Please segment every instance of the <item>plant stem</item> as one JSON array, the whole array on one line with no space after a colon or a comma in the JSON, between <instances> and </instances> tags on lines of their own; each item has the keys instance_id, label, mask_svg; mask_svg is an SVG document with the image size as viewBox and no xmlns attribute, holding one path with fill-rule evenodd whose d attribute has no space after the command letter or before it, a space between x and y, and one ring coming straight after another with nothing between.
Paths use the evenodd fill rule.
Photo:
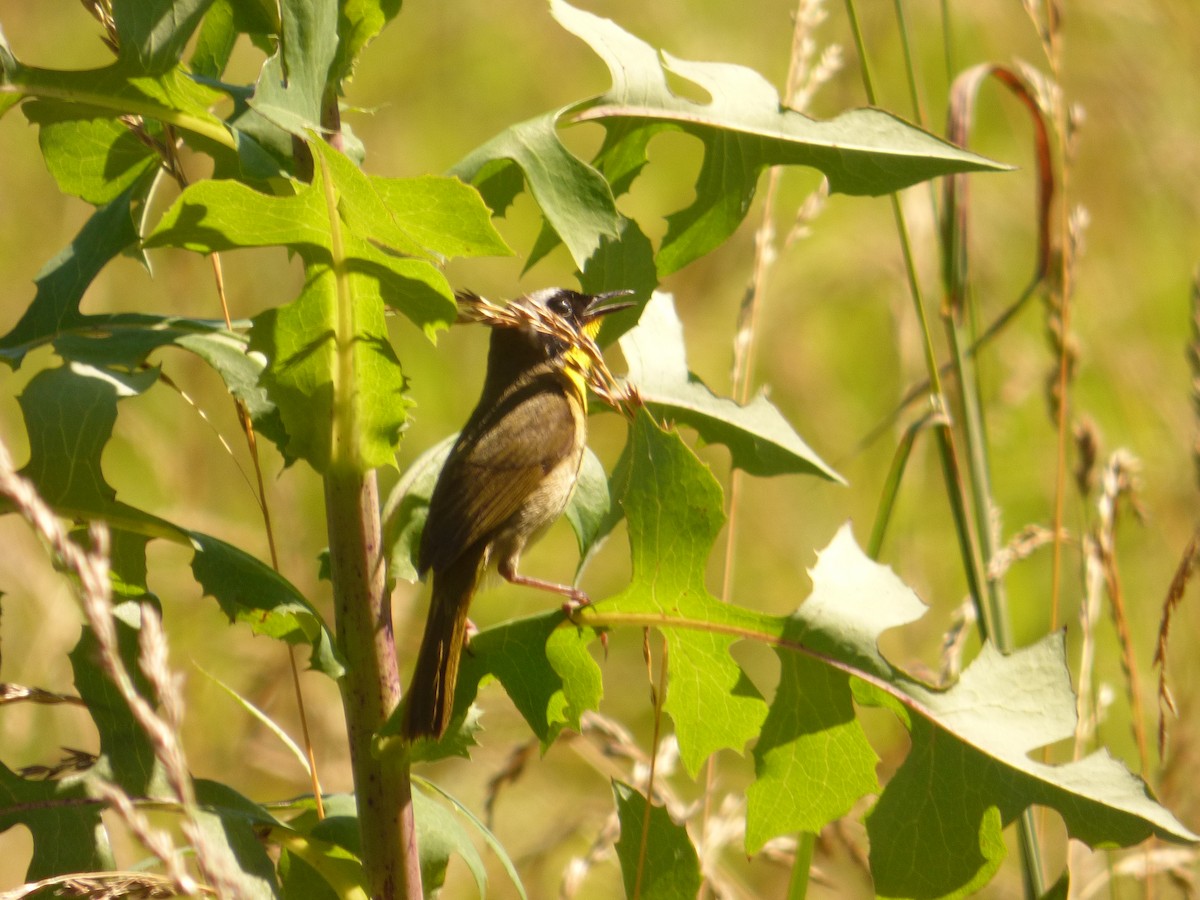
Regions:
<instances>
[{"instance_id":1,"label":"plant stem","mask_svg":"<svg viewBox=\"0 0 1200 900\"><path fill-rule=\"evenodd\" d=\"M375 735L399 703L401 694L386 571L376 473L367 467L360 453L357 407L358 375L354 350L357 337L356 300L347 270L336 187L324 157L317 154L330 223L330 252L336 291L333 419L330 436L330 463L324 474L327 528L338 646L347 667L340 684L350 749L361 841L361 858L367 888L373 900L415 900L423 896L415 827L408 753L382 760L373 752ZM328 91L323 118L335 147L340 144L340 123L332 91Z\"/></svg>"},{"instance_id":2,"label":"plant stem","mask_svg":"<svg viewBox=\"0 0 1200 900\"><path fill-rule=\"evenodd\" d=\"M362 843L362 858L368 891L375 900L421 898L421 880L417 855L408 756L382 763L372 752L373 736L399 702L400 690L380 529L377 483L374 472L360 472L335 467L325 476L325 497L338 646L347 666L341 684Z\"/></svg>"},{"instance_id":3,"label":"plant stem","mask_svg":"<svg viewBox=\"0 0 1200 900\"><path fill-rule=\"evenodd\" d=\"M817 835L810 832L800 832L797 836L797 842L794 861L787 896L788 900L803 900L807 895L807 888L809 883L813 852Z\"/></svg>"}]
</instances>

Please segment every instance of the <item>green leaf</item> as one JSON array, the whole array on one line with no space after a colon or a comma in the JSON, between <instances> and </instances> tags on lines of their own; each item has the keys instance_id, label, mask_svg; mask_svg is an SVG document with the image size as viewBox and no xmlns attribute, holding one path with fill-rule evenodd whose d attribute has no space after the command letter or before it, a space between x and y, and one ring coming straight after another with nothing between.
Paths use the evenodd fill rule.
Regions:
<instances>
[{"instance_id":1,"label":"green leaf","mask_svg":"<svg viewBox=\"0 0 1200 900\"><path fill-rule=\"evenodd\" d=\"M509 854L488 827L464 804L437 785L424 779L418 777L413 780L423 787L441 795L459 815L463 816L481 837L503 867L519 897L525 900L527 894Z\"/></svg>"},{"instance_id":2,"label":"green leaf","mask_svg":"<svg viewBox=\"0 0 1200 900\"><path fill-rule=\"evenodd\" d=\"M388 341L378 280L352 273L345 279L349 294L344 298L339 295L337 275L327 264L308 262L306 286L298 299L282 307L270 309L256 318L251 334L251 348L264 354L269 362L260 382L279 409L289 440L285 453L306 460L318 472L326 472L333 458L336 401L335 380L338 347L335 338L339 303L348 302L354 306L353 319L356 330L352 346L358 388L351 398L353 412L342 411L356 419L357 460L368 469L394 464L394 455L411 401L405 396L406 384L393 348Z\"/></svg>"},{"instance_id":3,"label":"green leaf","mask_svg":"<svg viewBox=\"0 0 1200 900\"><path fill-rule=\"evenodd\" d=\"M486 898L486 870L483 861L463 826L453 814L418 790L413 790L414 815L418 832L418 844L423 888L427 894L437 890L444 884L446 870L451 856L457 854L466 864L474 878L479 897Z\"/></svg>"},{"instance_id":4,"label":"green leaf","mask_svg":"<svg viewBox=\"0 0 1200 900\"><path fill-rule=\"evenodd\" d=\"M598 546L604 523L611 513L612 502L609 492L608 478L600 461L590 449L585 448L575 487L564 515L576 535L580 556L580 562L577 568L577 576L586 563L589 554Z\"/></svg>"},{"instance_id":5,"label":"green leaf","mask_svg":"<svg viewBox=\"0 0 1200 900\"><path fill-rule=\"evenodd\" d=\"M221 77L232 54L238 35L234 0L212 0L199 30L190 63L191 70L199 76L215 80Z\"/></svg>"},{"instance_id":6,"label":"green leaf","mask_svg":"<svg viewBox=\"0 0 1200 900\"><path fill-rule=\"evenodd\" d=\"M277 821L264 809L220 782L198 780L195 785L198 808L196 819L204 836L206 863L222 872L224 889L246 900L269 900L280 896L274 865L259 837L260 830L278 825Z\"/></svg>"},{"instance_id":7,"label":"green leaf","mask_svg":"<svg viewBox=\"0 0 1200 900\"><path fill-rule=\"evenodd\" d=\"M872 840L872 867L880 896L911 896L913 890L928 891L928 896L947 895L990 878L1004 853L999 831L1032 803L1054 808L1062 815L1069 834L1093 847L1130 846L1153 836L1176 842L1195 842L1198 838L1155 801L1148 787L1104 749L1067 764L1051 765L1033 759L1034 750L1071 738L1075 723L1075 699L1071 691L1062 632L1006 656L987 644L953 687L939 694L914 684L908 690L920 715L913 720L913 751L895 775L866 821ZM923 852L935 840L946 849L937 865L913 865L912 851ZM877 855L874 840L883 833L889 835ZM876 693L872 696L891 708L893 701ZM906 826L897 833L891 832L902 818Z\"/></svg>"},{"instance_id":8,"label":"green leaf","mask_svg":"<svg viewBox=\"0 0 1200 900\"><path fill-rule=\"evenodd\" d=\"M101 815L104 805L90 798L87 784L91 775L73 775L57 780L35 780L22 778L0 762L0 834L18 825L28 829L33 845L32 856L24 878L30 882L68 873L111 870L116 866Z\"/></svg>"},{"instance_id":9,"label":"green leaf","mask_svg":"<svg viewBox=\"0 0 1200 900\"><path fill-rule=\"evenodd\" d=\"M230 620L248 623L254 632L294 644L307 642L312 648L310 666L332 678L339 679L344 671L334 640L317 611L293 585L266 564L238 548L200 532L189 532L188 536L195 550L192 565L194 575L206 594L214 597Z\"/></svg>"},{"instance_id":10,"label":"green leaf","mask_svg":"<svg viewBox=\"0 0 1200 900\"><path fill-rule=\"evenodd\" d=\"M330 82L336 84L349 79L352 75L360 53L378 34L389 21L397 15L402 5L401 0L342 0L338 5L338 22L337 33L339 37L337 53L330 71Z\"/></svg>"},{"instance_id":11,"label":"green leaf","mask_svg":"<svg viewBox=\"0 0 1200 900\"><path fill-rule=\"evenodd\" d=\"M627 518L633 569L632 582L622 593L597 605L597 611L657 613L667 617L679 615L710 621L727 620L734 609L718 602L704 587L707 556L724 522L721 490L712 474L675 433L663 432L643 411L635 419L631 433L630 468L621 502ZM675 726L682 761L693 778L705 760L719 748L739 750L759 732L767 712L766 703L728 651L736 636L718 631L664 629L668 647L669 685L664 706Z\"/></svg>"},{"instance_id":12,"label":"green leaf","mask_svg":"<svg viewBox=\"0 0 1200 900\"><path fill-rule=\"evenodd\" d=\"M680 900L697 896L701 883L699 858L684 827L674 822L666 810L657 806L649 805L649 823L645 822L648 803L643 795L630 786L614 781L613 790L620 827L620 837L615 845L621 868L626 896L652 900ZM643 832L648 830L648 837L643 842Z\"/></svg>"},{"instance_id":13,"label":"green leaf","mask_svg":"<svg viewBox=\"0 0 1200 900\"><path fill-rule=\"evenodd\" d=\"M281 848L280 868L285 897L309 900L329 900L330 896L352 900L366 900L362 865L358 858L361 853L355 796L351 794L331 794L324 797L325 819L318 819L314 800L310 797L290 801L286 807L303 811L282 827L271 828L268 838Z\"/></svg>"},{"instance_id":14,"label":"green leaf","mask_svg":"<svg viewBox=\"0 0 1200 900\"><path fill-rule=\"evenodd\" d=\"M269 360L261 381L278 410L289 437L284 453L307 460L319 471L326 471L336 446L344 446L362 466L372 468L391 464L408 405L403 374L387 337L383 308L384 299L398 306L431 336L457 314L445 277L427 262L382 251L376 243L407 252L427 252L408 232L412 209L397 213L390 204L406 196L424 197L460 194L462 189L445 182L433 187L428 181L412 193L403 185L369 180L339 153L322 145L313 145L320 164L311 185L299 185L294 195L276 198L235 183L201 183L186 190L147 241L147 246L173 245L204 252L241 246L286 245L300 252L306 263L306 285L297 301L265 312L255 320L250 346ZM355 384L344 386L344 421L335 418L339 333L353 327L345 339L353 359ZM335 441L335 423L340 430L355 422L353 444ZM427 223L421 231L422 238L435 238L439 231Z\"/></svg>"},{"instance_id":15,"label":"green leaf","mask_svg":"<svg viewBox=\"0 0 1200 900\"><path fill-rule=\"evenodd\" d=\"M285 849L280 851L278 868L282 895L290 900L337 900L346 896L336 891L317 869L311 866L301 855Z\"/></svg>"},{"instance_id":16,"label":"green leaf","mask_svg":"<svg viewBox=\"0 0 1200 900\"><path fill-rule=\"evenodd\" d=\"M194 51L190 61L190 68L197 76L215 81L221 77L230 58L239 35L246 34L258 45L268 47L280 32L279 6L276 0L215 0L210 5L197 35ZM240 88L236 93L240 101L242 92Z\"/></svg>"},{"instance_id":17,"label":"green leaf","mask_svg":"<svg viewBox=\"0 0 1200 900\"><path fill-rule=\"evenodd\" d=\"M1145 785L1103 752L1063 766L1034 763L1030 753L1073 734L1074 704L1059 635L1005 658L988 646L957 683L944 691L933 690L890 665L877 646L884 630L914 622L926 607L890 570L867 559L845 527L822 553L812 575L813 593L790 618L777 618L716 601L703 589L707 556L720 524L719 494L705 469L674 435L662 433L644 412L635 421L628 461L619 465L635 575L627 591L580 611L579 620L594 627L655 627L669 637L667 702L688 771L694 771L703 754L723 746L737 749L761 730L755 753L758 782L749 791L747 838L751 851L776 835L801 830L815 832L874 789L874 758L852 716L851 699L891 708L912 731L913 752L883 792L868 821L875 886L882 896L959 896L990 878L1004 851L999 830L1032 804L1060 811L1070 834L1089 843L1131 845L1151 836L1187 843L1197 838L1151 798ZM751 692L725 648L735 639L755 639L779 649L783 676L764 723L765 705Z\"/></svg>"},{"instance_id":18,"label":"green leaf","mask_svg":"<svg viewBox=\"0 0 1200 900\"><path fill-rule=\"evenodd\" d=\"M413 242L426 251L445 257L509 256L513 253L491 222L489 212L478 191L455 178L431 176L401 179L370 176L368 182L383 204L390 219Z\"/></svg>"},{"instance_id":19,"label":"green leaf","mask_svg":"<svg viewBox=\"0 0 1200 900\"><path fill-rule=\"evenodd\" d=\"M139 238L131 216L131 204L136 191L136 185L105 206L96 211L68 246L47 263L36 277L37 291L35 297L12 330L0 340L0 358L16 369L29 350L67 330L79 327L90 320L79 311L83 294L99 272L110 260L134 244Z\"/></svg>"},{"instance_id":20,"label":"green leaf","mask_svg":"<svg viewBox=\"0 0 1200 900\"><path fill-rule=\"evenodd\" d=\"M633 290L636 299L649 298L658 284L653 248L649 239L633 220L624 219L617 239L604 239L597 250L588 260L580 276L581 287L584 292L596 294L616 288ZM607 347L638 322L642 309L635 307L604 316L597 340L601 347Z\"/></svg>"},{"instance_id":21,"label":"green leaf","mask_svg":"<svg viewBox=\"0 0 1200 900\"><path fill-rule=\"evenodd\" d=\"M619 236L621 218L608 184L599 172L570 153L557 135L558 110L513 126L475 150L452 168L449 173L475 185L492 210L503 211L513 195L515 174L495 165L498 159L518 167L549 224L566 245L577 265L581 269L605 239Z\"/></svg>"},{"instance_id":22,"label":"green leaf","mask_svg":"<svg viewBox=\"0 0 1200 900\"><path fill-rule=\"evenodd\" d=\"M706 150L692 205L668 216L669 227L656 260L659 278L673 272L724 242L746 215L763 169L775 165L803 165L817 168L828 177L832 190L852 194L883 194L948 173L1007 168L944 141L879 109L854 110L823 123L781 106L777 91L759 74L743 66L682 60L661 53L608 20L552 0L551 11L560 24L591 46L609 68L614 86L608 93L515 125L475 150L450 171L477 185L489 204L501 215L521 187L518 172L524 177L553 234L566 245L580 270L605 241L617 240L622 224L613 197L626 191L646 163L649 139L665 130L680 130L701 140ZM606 129L606 138L593 168L569 154L557 134L557 125L595 121ZM690 81L711 98L707 103L689 100L670 90L668 77ZM549 230L540 236L530 258L530 266L556 244Z\"/></svg>"},{"instance_id":23,"label":"green leaf","mask_svg":"<svg viewBox=\"0 0 1200 900\"><path fill-rule=\"evenodd\" d=\"M878 759L858 723L847 676L804 655L780 650L781 679L754 751L756 781L747 790L746 850L756 854L772 836L801 832L818 834L825 825L847 814L860 797L880 790L874 771Z\"/></svg>"},{"instance_id":24,"label":"green leaf","mask_svg":"<svg viewBox=\"0 0 1200 900\"><path fill-rule=\"evenodd\" d=\"M370 290L404 313L431 338L457 316L453 294L442 273L427 260L401 257L401 252L431 257L458 249L492 252L483 229L490 229L481 208L473 205L449 179L438 179L436 184L367 178L340 153L316 143L314 149L328 164L337 193L342 243L345 264L352 273L379 284ZM311 184L294 184L295 193L288 196L272 196L231 181L206 181L190 186L167 211L145 243L146 247L173 246L207 254L241 247L286 246L294 250L319 249L323 253L305 252L307 262L329 266L333 248L331 226L324 193L324 175L318 173ZM459 214L447 220L444 233L429 222L417 228L412 221L418 209L432 198L444 198ZM467 242L452 237L455 221L468 223L473 237Z\"/></svg>"},{"instance_id":25,"label":"green leaf","mask_svg":"<svg viewBox=\"0 0 1200 900\"><path fill-rule=\"evenodd\" d=\"M158 377L155 369L128 374L76 363L35 374L19 399L29 435L30 459L22 471L59 515L73 519L107 521L113 529L190 544L194 549L193 572L205 591L215 597L231 620L247 621L256 632L287 641L312 645L312 667L337 679L342 672L332 638L317 612L289 582L252 556L211 536L186 530L120 501L102 473L101 458L116 420L118 401L148 389Z\"/></svg>"},{"instance_id":26,"label":"green leaf","mask_svg":"<svg viewBox=\"0 0 1200 900\"><path fill-rule=\"evenodd\" d=\"M760 394L745 406L715 395L687 369L682 329L669 294L655 294L642 312L638 325L621 338L620 345L629 367L629 379L648 406L660 419L679 422L695 428L705 443L721 443L730 449L734 465L754 475L809 474L840 482L841 478L799 437L773 404Z\"/></svg>"},{"instance_id":27,"label":"green leaf","mask_svg":"<svg viewBox=\"0 0 1200 900\"><path fill-rule=\"evenodd\" d=\"M414 582L419 576L417 565L420 539L428 513L429 502L441 470L457 437L457 433L447 437L420 455L406 470L389 495L382 512L384 552L389 560L389 577Z\"/></svg>"},{"instance_id":28,"label":"green leaf","mask_svg":"<svg viewBox=\"0 0 1200 900\"><path fill-rule=\"evenodd\" d=\"M318 181L308 185L294 184L295 193L285 196L273 196L262 193L238 182L205 180L189 186L170 207L143 243L146 248L174 246L200 253L220 252L247 247L286 246L295 248L307 246L329 249L330 238L323 198Z\"/></svg>"},{"instance_id":29,"label":"green leaf","mask_svg":"<svg viewBox=\"0 0 1200 900\"><path fill-rule=\"evenodd\" d=\"M288 439L279 411L260 382L265 363L260 356L249 352L248 341L244 335L227 331L222 328L216 331L190 330L174 338L173 344L197 355L219 374L231 394L243 403L253 422L257 434L271 440L283 454L288 464L294 459L286 454Z\"/></svg>"},{"instance_id":30,"label":"green leaf","mask_svg":"<svg viewBox=\"0 0 1200 900\"><path fill-rule=\"evenodd\" d=\"M600 669L586 648L596 637L590 629L581 629L567 623L562 610L556 610L484 630L472 638L469 653L464 655L461 665L455 707L455 718L466 713L485 677L496 677L544 747L548 747L564 727L579 731L581 714L597 707L603 691Z\"/></svg>"},{"instance_id":31,"label":"green leaf","mask_svg":"<svg viewBox=\"0 0 1200 900\"><path fill-rule=\"evenodd\" d=\"M560 0L551 0L552 13L562 26L586 42L607 64L614 84L611 91L566 110L563 117L572 122L594 121L620 130L605 143L602 158L605 173L614 185L625 188L645 162L645 149L652 134L667 128L680 130L703 141L706 153L696 184L696 198L693 205L668 217L669 226L657 259L660 276L671 273L722 243L745 217L762 170L771 165L806 165L824 172L834 192L876 195L891 192L934 177L959 172L1007 168L957 147L878 109L850 110L828 122L819 122L782 106L776 89L754 70L737 65L683 60L661 53L608 20L577 9ZM693 83L709 97L709 102L695 102L671 90L667 75Z\"/></svg>"},{"instance_id":32,"label":"green leaf","mask_svg":"<svg viewBox=\"0 0 1200 900\"><path fill-rule=\"evenodd\" d=\"M105 777L134 797L173 797L165 773L155 755L154 744L131 710L127 701L102 667L99 644L91 627L85 627L77 644L70 654L75 686L96 726L99 736L100 754L106 762ZM119 656L138 694L154 708L158 705L157 695L143 673L139 663L139 640L142 612L141 602L127 601L116 606L113 613Z\"/></svg>"},{"instance_id":33,"label":"green leaf","mask_svg":"<svg viewBox=\"0 0 1200 900\"><path fill-rule=\"evenodd\" d=\"M39 143L48 168L62 191L99 206L114 200L158 165L158 156L125 124L112 116L110 111L54 101L35 100L26 103L22 110L30 122L39 126Z\"/></svg>"},{"instance_id":34,"label":"green leaf","mask_svg":"<svg viewBox=\"0 0 1200 900\"><path fill-rule=\"evenodd\" d=\"M147 536L114 529L110 534L110 568L109 575L114 599L129 600L148 599L157 606L158 599L148 591L147 574L146 546L149 540ZM87 538L85 529L78 529L71 538L82 544Z\"/></svg>"},{"instance_id":35,"label":"green leaf","mask_svg":"<svg viewBox=\"0 0 1200 900\"><path fill-rule=\"evenodd\" d=\"M101 467L101 454L112 434L118 400L141 393L155 383L158 372L150 370L127 374L76 364L41 371L30 380L19 400L29 436L30 459L21 472L36 485L42 497L60 513L72 518L104 517L117 524L130 523L177 534L172 525L117 501L115 490L106 482Z\"/></svg>"},{"instance_id":36,"label":"green leaf","mask_svg":"<svg viewBox=\"0 0 1200 900\"><path fill-rule=\"evenodd\" d=\"M238 127L266 143L279 145L276 129L306 139L311 132L322 133L322 107L333 61L338 48L338 0L283 0L280 4L282 36L278 49L263 65L249 107L259 118L246 118L238 121Z\"/></svg>"},{"instance_id":37,"label":"green leaf","mask_svg":"<svg viewBox=\"0 0 1200 900\"><path fill-rule=\"evenodd\" d=\"M176 65L185 46L212 0L112 0L112 12L120 42L120 58L133 69L150 74L160 74Z\"/></svg>"}]
</instances>

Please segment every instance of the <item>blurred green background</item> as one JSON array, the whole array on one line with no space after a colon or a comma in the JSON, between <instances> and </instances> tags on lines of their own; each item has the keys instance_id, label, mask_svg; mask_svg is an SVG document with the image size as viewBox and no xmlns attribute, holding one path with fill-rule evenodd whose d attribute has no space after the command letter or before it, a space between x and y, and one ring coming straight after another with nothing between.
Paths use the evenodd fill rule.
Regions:
<instances>
[{"instance_id":1,"label":"blurred green background","mask_svg":"<svg viewBox=\"0 0 1200 900\"><path fill-rule=\"evenodd\" d=\"M1122 520L1118 553L1148 712L1154 712L1153 646L1167 585L1198 519L1195 415L1186 358L1191 283L1200 252L1200 5L1192 0L1066 3L1062 81L1065 100L1085 113L1066 193L1090 220L1076 272L1072 327L1081 353L1071 409L1096 423L1103 456L1122 446L1141 460L1141 521ZM732 598L745 605L785 614L805 597L816 552L848 518L865 544L900 429L915 412L868 447L860 444L924 370L888 200L832 197L807 236L783 251L767 282L754 375L806 440L848 479L849 488L808 479L743 480ZM600 59L554 23L542 1L437 3L412 1L367 53L347 93L346 123L364 140L370 172L395 177L440 172L505 126L602 91L609 82ZM226 624L187 576L185 552L151 544L151 586L163 599L174 664L187 678L186 748L195 774L222 779L258 800L302 794L307 782L289 754L204 674L213 672L298 735L285 649ZM121 499L266 556L237 419L216 378L188 356L170 353L159 360L188 398L162 387L124 405L104 466ZM1056 445L1044 387L1054 364L1041 307L1035 300L981 359L1003 535L1051 521ZM570 740L530 763L496 803L496 833L520 864L531 897L554 896L569 857L585 853L611 806L607 779ZM986 319L998 314L1026 285L1034 260L1033 170L1028 121L1012 100L986 87L974 149L1020 169L973 179L972 260L976 296ZM581 0L580 4L678 57L748 64L782 87L788 67L794 4L785 1ZM923 439L910 464L883 557L932 607L923 622L887 637L887 653L900 665L937 667L938 644L965 592L936 455ZM91 208L59 193L39 157L36 132L16 109L0 121L0 333L9 329L32 298L34 275L76 233ZM67 587L20 521L0 518L1 680L69 692L67 653L78 638L80 617ZM731 242L667 280L685 325L692 369L719 393L728 391L734 322L751 274L761 199ZM396 318L391 333L418 403L399 458L400 469L462 423L477 397L487 339L481 328L457 328L434 345ZM127 259L108 266L87 295L84 311L138 310L219 317L209 262L183 252L157 251L151 274ZM263 456L284 573L328 614L328 587L317 579L316 556L325 544L320 481L301 465L285 470L269 448ZM28 64L85 68L110 60L94 22L77 3L0 0L0 24L16 56ZM1181 712L1165 765L1151 773L1165 803L1193 830L1200 825L1200 804L1186 774L1196 760L1198 657L1190 648L1200 620L1194 585L1174 628L1170 673ZM1046 70L1036 33L1020 3L950 5L954 67L1020 59ZM499 224L517 257L453 263L450 282L495 297L574 280L563 250L521 275L539 221L527 196ZM651 164L620 204L654 238L665 231L664 216L689 202L700 145L678 134L651 143ZM87 720L73 710L24 704L1 711L2 759L11 767L54 762L61 746L96 749ZM446 762L431 774L475 808L524 733L501 690L484 691L487 730L474 765ZM242 251L222 258L234 316L245 317L295 296L301 270L280 251ZM606 711L630 725L645 748L651 739L650 709L638 634L616 634L605 667ZM948 85L938 2L906 7L928 128L943 131ZM859 4L881 105L912 120L892 4ZM350 788L337 690L319 675L303 680L325 790ZM1018 639L1030 643L1049 627L1050 552L1043 550L1011 571L1009 591ZM814 98L810 113L824 118L865 102L844 8L833 3L816 39L843 47L845 66ZM1112 627L1103 623L1098 679L1116 690L1100 739L1136 769L1136 753ZM928 186L904 194L926 298L940 346L938 265ZM43 351L0 379L0 434L20 465L28 447L16 399L33 372L54 361ZM869 888L836 839L821 846L814 896L857 896ZM545 598L504 586L481 595L471 613L480 626L545 608ZM573 538L564 524L527 557L526 572L569 579L576 563ZM583 586L597 599L624 584L628 560L619 532L584 574ZM737 843L726 856L747 896L775 896L787 871L766 861L746 865ZM394 599L401 653L416 650L426 599L420 586L400 585ZM29 854L28 836L15 829L0 836L0 891L18 884ZM781 179L776 227L782 235L818 177L799 169ZM1081 566L1077 539L1067 547L1062 613L1075 654ZM906 752L904 732L882 713L867 717L887 776ZM622 423L608 415L593 418L593 447L610 467L623 441ZM752 764L728 754L721 758L717 789L736 793L752 776ZM766 692L776 678L773 656L758 647L736 651ZM579 896L613 897L620 879L610 862L591 874ZM262 56L242 45L228 80L252 82ZM1077 533L1096 517L1069 488L1066 523ZM581 155L598 146L600 129L585 125L566 134ZM1014 867L1008 865L987 893L1001 898L1019 890ZM445 896L472 896L470 877L455 867ZM701 451L723 481L729 472L724 450ZM513 895L494 864L491 896ZM720 591L721 547L712 555L712 588ZM190 158L192 178L206 174L203 158Z\"/></svg>"}]
</instances>

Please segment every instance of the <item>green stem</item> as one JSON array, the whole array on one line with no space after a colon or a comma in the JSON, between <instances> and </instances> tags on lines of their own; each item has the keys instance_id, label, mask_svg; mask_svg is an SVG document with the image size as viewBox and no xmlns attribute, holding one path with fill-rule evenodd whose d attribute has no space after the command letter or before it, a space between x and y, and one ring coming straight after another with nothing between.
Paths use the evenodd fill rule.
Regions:
<instances>
[{"instance_id":1,"label":"green stem","mask_svg":"<svg viewBox=\"0 0 1200 900\"><path fill-rule=\"evenodd\" d=\"M791 877L788 888L787 900L804 900L809 882L816 835L810 832L800 832L797 837L797 843Z\"/></svg>"},{"instance_id":2,"label":"green stem","mask_svg":"<svg viewBox=\"0 0 1200 900\"><path fill-rule=\"evenodd\" d=\"M422 897L421 875L417 851L408 754L383 761L373 753L375 735L399 703L401 696L382 537L376 472L365 471L358 444L357 379L354 350L357 333L354 297L346 266L336 188L324 156L316 152L330 223L332 262L336 286L335 345L330 462L324 478L328 536L338 641L347 669L341 683L344 713L348 732L362 846L361 856L368 891L375 900L413 899Z\"/></svg>"}]
</instances>

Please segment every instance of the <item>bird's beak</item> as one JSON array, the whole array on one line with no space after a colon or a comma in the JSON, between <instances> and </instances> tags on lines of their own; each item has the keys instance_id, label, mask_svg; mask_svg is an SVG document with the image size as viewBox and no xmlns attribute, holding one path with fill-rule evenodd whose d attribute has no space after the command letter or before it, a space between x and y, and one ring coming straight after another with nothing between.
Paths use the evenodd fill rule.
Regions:
<instances>
[{"instance_id":1,"label":"bird's beak","mask_svg":"<svg viewBox=\"0 0 1200 900\"><path fill-rule=\"evenodd\" d=\"M584 314L585 321L591 321L614 312L636 306L636 302L632 301L616 302L617 303L607 302L615 299L632 295L636 292L631 289L620 290L608 292L593 296Z\"/></svg>"}]
</instances>

